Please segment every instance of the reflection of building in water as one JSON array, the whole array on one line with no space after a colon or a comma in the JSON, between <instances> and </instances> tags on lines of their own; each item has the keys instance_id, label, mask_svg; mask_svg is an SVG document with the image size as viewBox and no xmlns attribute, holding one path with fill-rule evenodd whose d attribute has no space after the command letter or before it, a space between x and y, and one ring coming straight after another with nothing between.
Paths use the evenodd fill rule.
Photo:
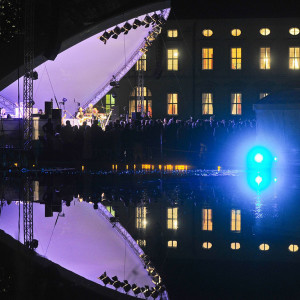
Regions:
<instances>
[{"instance_id":1,"label":"reflection of building in water","mask_svg":"<svg viewBox=\"0 0 300 300\"><path fill-rule=\"evenodd\" d=\"M202 230L205 231L212 231L213 229L212 213L212 209L202 209Z\"/></svg>"},{"instance_id":2,"label":"reflection of building in water","mask_svg":"<svg viewBox=\"0 0 300 300\"><path fill-rule=\"evenodd\" d=\"M297 209L291 207L283 211L279 203L274 211L272 201L283 199L281 194L274 200L268 202L261 198L261 217L257 219L256 203L246 198L243 199L234 193L226 193L224 188L213 188L200 182L201 187L198 191L194 189L195 185L187 186L178 185L168 186L163 189L156 184L153 188L145 188L145 186L120 188L116 187L112 188L95 184L90 180L71 182L56 180L42 180L33 184L35 197L41 203L45 204L45 216L49 217L54 216L53 212L60 212L62 208L62 203L70 206L74 195L88 202L94 203L101 202L113 216L118 217L120 222L150 257L159 259L166 256L183 259L192 257L202 259L245 259L253 260L278 258L283 260L296 259L299 252L300 238L300 226ZM6 184L1 187L6 199L17 200L20 194L18 187L22 188L22 183L10 185ZM265 205L271 202L270 206Z\"/></svg>"}]
</instances>

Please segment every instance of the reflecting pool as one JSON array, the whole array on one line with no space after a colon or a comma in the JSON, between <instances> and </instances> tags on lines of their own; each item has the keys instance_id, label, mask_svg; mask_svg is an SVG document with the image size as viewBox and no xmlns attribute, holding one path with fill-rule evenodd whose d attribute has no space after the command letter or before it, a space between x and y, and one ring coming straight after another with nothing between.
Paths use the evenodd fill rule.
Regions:
<instances>
[{"instance_id":1,"label":"reflecting pool","mask_svg":"<svg viewBox=\"0 0 300 300\"><path fill-rule=\"evenodd\" d=\"M135 174L121 175L116 173L104 176L96 175L69 175L63 174L30 176L30 183L32 190L34 225L34 237L39 243L37 253L94 282L102 284L97 277L104 271L140 285L155 286L146 270L129 249L112 229L114 224L106 221L99 211L104 208L129 233L136 243L149 258L165 285L170 299L180 299L275 298L299 298L300 294L298 269L300 265L300 201L299 177L264 173L254 174L239 172L202 173L181 175L151 174ZM4 177L1 186L2 196L0 222L0 228L13 237L22 241L22 231L18 226L24 179L20 177Z\"/></svg>"}]
</instances>

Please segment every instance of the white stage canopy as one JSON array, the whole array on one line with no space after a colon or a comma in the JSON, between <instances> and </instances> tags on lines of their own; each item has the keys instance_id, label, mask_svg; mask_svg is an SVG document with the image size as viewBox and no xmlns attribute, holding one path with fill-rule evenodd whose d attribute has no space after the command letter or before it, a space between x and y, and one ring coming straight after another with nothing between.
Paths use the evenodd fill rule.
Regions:
<instances>
[{"instance_id":1,"label":"white stage canopy","mask_svg":"<svg viewBox=\"0 0 300 300\"><path fill-rule=\"evenodd\" d=\"M96 104L112 87L110 84L114 75L117 82L126 74L143 54L140 49L144 47L148 36L157 28L155 23L146 28L145 26L140 26L135 29L131 28L126 35L120 33L117 39L110 37L105 44L99 38L106 31L108 32L118 26L121 28L127 22L132 25L136 18L142 22L146 15L152 16L153 14L162 15L166 21L171 8L161 8L157 10L157 3L155 7L149 6L143 9L144 15L133 15L141 11L130 12L126 16L131 16L131 20L124 19L125 14L121 17L110 20L110 27L106 28L104 23L97 26L103 29L96 34L95 28L83 37L77 35L63 44L62 49L67 48L59 54L53 62L49 60L41 64L34 69L38 74L38 79L34 81L34 107L44 110L44 102L53 99L53 108L57 108L55 98L63 110L63 98L68 99L65 103L65 108L67 112L67 117L74 115L77 110L79 105L84 108L90 103ZM15 81L0 92L0 95L13 103L17 104L18 94L18 81ZM19 86L20 102L23 102L23 76L19 80ZM156 9L155 11L149 11L152 7Z\"/></svg>"}]
</instances>

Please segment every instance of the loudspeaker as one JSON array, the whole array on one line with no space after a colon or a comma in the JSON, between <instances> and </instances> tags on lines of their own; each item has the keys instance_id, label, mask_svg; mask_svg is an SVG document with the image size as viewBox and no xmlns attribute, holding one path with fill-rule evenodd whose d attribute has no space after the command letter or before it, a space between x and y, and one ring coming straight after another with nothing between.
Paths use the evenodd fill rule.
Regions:
<instances>
[{"instance_id":1,"label":"loudspeaker","mask_svg":"<svg viewBox=\"0 0 300 300\"><path fill-rule=\"evenodd\" d=\"M57 119L55 120L61 119L62 115L62 110L60 109L52 109L52 119Z\"/></svg>"},{"instance_id":2,"label":"loudspeaker","mask_svg":"<svg viewBox=\"0 0 300 300\"><path fill-rule=\"evenodd\" d=\"M132 112L132 119L137 120L141 120L141 112Z\"/></svg>"},{"instance_id":3,"label":"loudspeaker","mask_svg":"<svg viewBox=\"0 0 300 300\"><path fill-rule=\"evenodd\" d=\"M52 116L53 102L51 101L45 101L45 112L46 118L51 118Z\"/></svg>"}]
</instances>

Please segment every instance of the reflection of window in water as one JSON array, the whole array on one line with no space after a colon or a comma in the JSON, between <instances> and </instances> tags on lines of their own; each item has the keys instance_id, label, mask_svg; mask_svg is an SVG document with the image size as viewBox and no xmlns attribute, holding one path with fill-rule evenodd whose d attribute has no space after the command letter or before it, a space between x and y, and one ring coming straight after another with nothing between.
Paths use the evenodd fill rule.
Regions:
<instances>
[{"instance_id":1,"label":"reflection of window in water","mask_svg":"<svg viewBox=\"0 0 300 300\"><path fill-rule=\"evenodd\" d=\"M167 211L167 227L168 229L172 229L177 230L178 228L178 209L177 207L175 208L168 208Z\"/></svg>"},{"instance_id":2,"label":"reflection of window in water","mask_svg":"<svg viewBox=\"0 0 300 300\"><path fill-rule=\"evenodd\" d=\"M202 209L202 230L207 231L212 231L213 229L212 213L212 209Z\"/></svg>"},{"instance_id":3,"label":"reflection of window in water","mask_svg":"<svg viewBox=\"0 0 300 300\"><path fill-rule=\"evenodd\" d=\"M136 228L141 229L145 229L146 227L147 222L146 219L146 208L145 206L141 206L136 208Z\"/></svg>"},{"instance_id":4,"label":"reflection of window in water","mask_svg":"<svg viewBox=\"0 0 300 300\"><path fill-rule=\"evenodd\" d=\"M262 251L268 251L270 248L268 244L264 243L263 243L259 245L259 249Z\"/></svg>"},{"instance_id":5,"label":"reflection of window in water","mask_svg":"<svg viewBox=\"0 0 300 300\"><path fill-rule=\"evenodd\" d=\"M240 243L236 242L232 242L234 243L231 243L231 249L234 250L239 250L240 248Z\"/></svg>"},{"instance_id":6,"label":"reflection of window in water","mask_svg":"<svg viewBox=\"0 0 300 300\"><path fill-rule=\"evenodd\" d=\"M169 240L171 241L168 241L168 248L177 248L177 241L173 240Z\"/></svg>"},{"instance_id":7,"label":"reflection of window in water","mask_svg":"<svg viewBox=\"0 0 300 300\"><path fill-rule=\"evenodd\" d=\"M242 231L241 230L241 210L237 210L233 209L231 211L231 231L238 232Z\"/></svg>"},{"instance_id":8,"label":"reflection of window in water","mask_svg":"<svg viewBox=\"0 0 300 300\"><path fill-rule=\"evenodd\" d=\"M291 246L290 244L288 248L290 252L297 252L299 249L298 245L294 244L291 244Z\"/></svg>"},{"instance_id":9,"label":"reflection of window in water","mask_svg":"<svg viewBox=\"0 0 300 300\"><path fill-rule=\"evenodd\" d=\"M210 242L204 242L202 245L203 248L208 250L212 248L212 243Z\"/></svg>"},{"instance_id":10,"label":"reflection of window in water","mask_svg":"<svg viewBox=\"0 0 300 300\"><path fill-rule=\"evenodd\" d=\"M141 247L146 247L146 240L138 239L137 242L137 244Z\"/></svg>"},{"instance_id":11,"label":"reflection of window in water","mask_svg":"<svg viewBox=\"0 0 300 300\"><path fill-rule=\"evenodd\" d=\"M115 217L115 210L111 207L113 206L106 206L106 208L111 214L111 215Z\"/></svg>"}]
</instances>

